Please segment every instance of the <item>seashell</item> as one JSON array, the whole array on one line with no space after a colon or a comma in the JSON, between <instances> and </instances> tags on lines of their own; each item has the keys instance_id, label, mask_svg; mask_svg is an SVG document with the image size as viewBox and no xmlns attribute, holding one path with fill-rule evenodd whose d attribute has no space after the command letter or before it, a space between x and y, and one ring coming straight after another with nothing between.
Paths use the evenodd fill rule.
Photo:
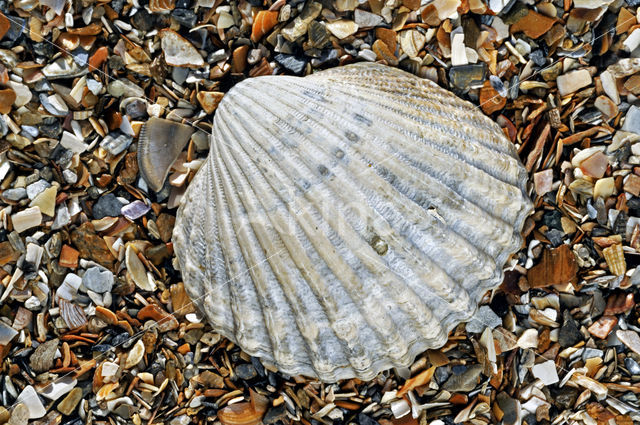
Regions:
<instances>
[{"instance_id":1,"label":"seashell","mask_svg":"<svg viewBox=\"0 0 640 425\"><path fill-rule=\"evenodd\" d=\"M173 10L175 7L175 0L149 0L149 10L153 13L166 13Z\"/></svg>"},{"instance_id":2,"label":"seashell","mask_svg":"<svg viewBox=\"0 0 640 425\"><path fill-rule=\"evenodd\" d=\"M165 180L173 163L189 140L194 131L193 127L176 122L160 118L152 117L147 122L140 131L139 139L138 158L138 162L141 173L151 189L157 192L161 190Z\"/></svg>"},{"instance_id":3,"label":"seashell","mask_svg":"<svg viewBox=\"0 0 640 425\"><path fill-rule=\"evenodd\" d=\"M526 195L527 172L499 127L472 105L431 83L400 70L376 64L353 64L304 77L268 76L244 80L225 94L215 114L210 154L188 188L177 214L173 242L187 292L217 331L269 366L291 375L305 375L329 381L355 377L368 380L387 368L409 366L419 352L445 344L449 332L459 323L470 319L483 295L502 281L502 268L509 256L521 246L521 228L533 206Z\"/></svg>"},{"instance_id":4,"label":"seashell","mask_svg":"<svg viewBox=\"0 0 640 425\"><path fill-rule=\"evenodd\" d=\"M614 244L609 247L603 249L603 255L605 259L611 273L617 276L623 276L626 271L626 262L624 256L622 245L618 243L619 244Z\"/></svg>"}]
</instances>

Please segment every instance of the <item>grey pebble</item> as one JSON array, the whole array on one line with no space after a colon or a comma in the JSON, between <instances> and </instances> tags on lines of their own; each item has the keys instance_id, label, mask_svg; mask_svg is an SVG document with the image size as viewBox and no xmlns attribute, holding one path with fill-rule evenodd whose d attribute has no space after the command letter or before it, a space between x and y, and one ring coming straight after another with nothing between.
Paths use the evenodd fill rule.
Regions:
<instances>
[{"instance_id":1,"label":"grey pebble","mask_svg":"<svg viewBox=\"0 0 640 425\"><path fill-rule=\"evenodd\" d=\"M87 289L100 294L111 291L114 283L114 276L112 272L105 268L95 266L88 269L82 277L82 283Z\"/></svg>"}]
</instances>

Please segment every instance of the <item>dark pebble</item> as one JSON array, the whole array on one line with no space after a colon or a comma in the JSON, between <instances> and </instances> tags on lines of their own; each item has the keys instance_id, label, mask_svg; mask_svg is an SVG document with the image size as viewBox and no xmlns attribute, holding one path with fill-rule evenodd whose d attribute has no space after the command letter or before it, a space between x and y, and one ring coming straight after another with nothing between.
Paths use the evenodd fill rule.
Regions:
<instances>
[{"instance_id":1,"label":"dark pebble","mask_svg":"<svg viewBox=\"0 0 640 425\"><path fill-rule=\"evenodd\" d=\"M285 422L287 418L287 416L284 404L276 407L270 408L265 415L262 421L265 425L274 424L279 421Z\"/></svg>"},{"instance_id":2,"label":"dark pebble","mask_svg":"<svg viewBox=\"0 0 640 425\"><path fill-rule=\"evenodd\" d=\"M542 218L542 224L547 226L548 228L552 229L562 230L561 219L562 215L558 210L554 210L545 213Z\"/></svg>"},{"instance_id":3,"label":"dark pebble","mask_svg":"<svg viewBox=\"0 0 640 425\"><path fill-rule=\"evenodd\" d=\"M358 416L358 423L361 425L379 425L379 423L375 420L368 416L362 413L361 412Z\"/></svg>"},{"instance_id":4,"label":"dark pebble","mask_svg":"<svg viewBox=\"0 0 640 425\"><path fill-rule=\"evenodd\" d=\"M246 363L236 366L235 371L236 375L241 379L245 380L249 380L254 378L257 376L257 372L253 365Z\"/></svg>"},{"instance_id":5,"label":"dark pebble","mask_svg":"<svg viewBox=\"0 0 640 425\"><path fill-rule=\"evenodd\" d=\"M579 392L578 390L567 386L563 386L554 396L553 399L555 402L555 404L563 409L572 409L577 399Z\"/></svg>"},{"instance_id":6,"label":"dark pebble","mask_svg":"<svg viewBox=\"0 0 640 425\"><path fill-rule=\"evenodd\" d=\"M307 63L307 59L296 57L298 56L279 53L274 58L276 62L289 71L297 75L301 75L305 68Z\"/></svg>"},{"instance_id":7,"label":"dark pebble","mask_svg":"<svg viewBox=\"0 0 640 425\"><path fill-rule=\"evenodd\" d=\"M453 88L464 91L482 86L482 85L486 78L486 66L483 62L479 64L472 64L452 67L449 72L450 83Z\"/></svg>"},{"instance_id":8,"label":"dark pebble","mask_svg":"<svg viewBox=\"0 0 640 425\"><path fill-rule=\"evenodd\" d=\"M640 375L640 365L633 359L629 357L626 357L624 361L625 365L625 368L629 371L631 375Z\"/></svg>"},{"instance_id":9,"label":"dark pebble","mask_svg":"<svg viewBox=\"0 0 640 425\"><path fill-rule=\"evenodd\" d=\"M533 61L535 65L539 66L543 66L547 63L546 57L543 51L538 49L531 52L530 56L529 56L532 61Z\"/></svg>"},{"instance_id":10,"label":"dark pebble","mask_svg":"<svg viewBox=\"0 0 640 425\"><path fill-rule=\"evenodd\" d=\"M181 9L175 8L171 15L173 19L181 25L191 29L195 25L197 21L197 17L195 13L191 10L185 9Z\"/></svg>"},{"instance_id":11,"label":"dark pebble","mask_svg":"<svg viewBox=\"0 0 640 425\"><path fill-rule=\"evenodd\" d=\"M93 215L95 219L101 219L105 217L119 217L122 206L122 203L118 200L114 194L110 193L100 197L93 207Z\"/></svg>"},{"instance_id":12,"label":"dark pebble","mask_svg":"<svg viewBox=\"0 0 640 425\"><path fill-rule=\"evenodd\" d=\"M572 346L576 344L582 340L582 335L579 330L578 326L574 319L571 316L568 310L564 310L564 322L559 332L558 339L558 343L564 348Z\"/></svg>"},{"instance_id":13,"label":"dark pebble","mask_svg":"<svg viewBox=\"0 0 640 425\"><path fill-rule=\"evenodd\" d=\"M138 9L138 11L131 19L131 23L134 27L143 32L147 32L151 30L155 25L155 21L153 16L144 9Z\"/></svg>"},{"instance_id":14,"label":"dark pebble","mask_svg":"<svg viewBox=\"0 0 640 425\"><path fill-rule=\"evenodd\" d=\"M557 247L561 245L563 242L564 232L560 230L556 229L550 229L550 230L546 232L546 236L549 240L551 243L553 247Z\"/></svg>"}]
</instances>

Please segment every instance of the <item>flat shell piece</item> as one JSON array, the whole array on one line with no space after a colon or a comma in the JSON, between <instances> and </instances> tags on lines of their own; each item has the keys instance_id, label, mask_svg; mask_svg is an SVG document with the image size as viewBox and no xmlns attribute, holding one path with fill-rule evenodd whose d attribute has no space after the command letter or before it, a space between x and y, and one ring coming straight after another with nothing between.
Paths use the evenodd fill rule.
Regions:
<instances>
[{"instance_id":1,"label":"flat shell piece","mask_svg":"<svg viewBox=\"0 0 640 425\"><path fill-rule=\"evenodd\" d=\"M168 29L160 31L161 43L161 47L167 64L172 66L196 68L204 66L204 61L201 55L191 43L177 33Z\"/></svg>"},{"instance_id":2,"label":"flat shell piece","mask_svg":"<svg viewBox=\"0 0 640 425\"><path fill-rule=\"evenodd\" d=\"M477 108L427 80L383 65L362 63L324 71L306 77L268 76L244 80L225 94L215 114L210 154L187 190L177 216L173 239L186 291L216 329L252 355L287 374L314 376L326 381L355 377L368 381L384 369L409 366L419 352L445 344L449 330L472 317L484 293L502 282L504 262L522 245L520 231L532 205L526 194L527 173L519 160L515 148L498 127Z\"/></svg>"},{"instance_id":3,"label":"flat shell piece","mask_svg":"<svg viewBox=\"0 0 640 425\"><path fill-rule=\"evenodd\" d=\"M152 117L147 122L140 131L138 147L138 162L142 176L152 190L156 191L160 191L169 172L171 166L187 143L195 130L190 126L173 121Z\"/></svg>"}]
</instances>

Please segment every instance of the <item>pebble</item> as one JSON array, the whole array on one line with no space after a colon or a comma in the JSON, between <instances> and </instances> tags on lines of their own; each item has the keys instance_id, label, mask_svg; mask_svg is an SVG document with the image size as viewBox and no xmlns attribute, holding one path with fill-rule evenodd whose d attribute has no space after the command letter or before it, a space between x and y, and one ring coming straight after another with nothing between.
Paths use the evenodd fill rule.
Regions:
<instances>
[{"instance_id":1,"label":"pebble","mask_svg":"<svg viewBox=\"0 0 640 425\"><path fill-rule=\"evenodd\" d=\"M566 309L564 315L564 321L562 326L559 331L558 338L558 342L561 347L568 347L572 346L576 344L583 339L576 322Z\"/></svg>"},{"instance_id":2,"label":"pebble","mask_svg":"<svg viewBox=\"0 0 640 425\"><path fill-rule=\"evenodd\" d=\"M331 22L327 23L326 28L330 32L336 37L341 40L355 33L359 29L358 25L354 21L346 20L338 20Z\"/></svg>"},{"instance_id":3,"label":"pebble","mask_svg":"<svg viewBox=\"0 0 640 425\"><path fill-rule=\"evenodd\" d=\"M635 331L629 330L617 330L616 333L617 338L626 346L630 349L637 354L640 354L640 337Z\"/></svg>"},{"instance_id":4,"label":"pebble","mask_svg":"<svg viewBox=\"0 0 640 425\"><path fill-rule=\"evenodd\" d=\"M566 96L592 84L592 79L590 73L585 69L581 69L561 75L557 77L557 84L559 95Z\"/></svg>"},{"instance_id":5,"label":"pebble","mask_svg":"<svg viewBox=\"0 0 640 425\"><path fill-rule=\"evenodd\" d=\"M30 366L32 370L39 373L47 371L53 367L55 359L55 354L58 349L59 341L58 339L53 339L38 345L30 357Z\"/></svg>"},{"instance_id":6,"label":"pebble","mask_svg":"<svg viewBox=\"0 0 640 425\"><path fill-rule=\"evenodd\" d=\"M468 392L473 390L477 384L483 369L482 365L475 364L468 367L463 373L451 375L448 380L444 383L442 388L450 392Z\"/></svg>"},{"instance_id":7,"label":"pebble","mask_svg":"<svg viewBox=\"0 0 640 425\"><path fill-rule=\"evenodd\" d=\"M22 403L27 407L29 415L29 419L37 419L42 417L46 414L46 410L38 394L33 386L27 385L18 396L15 403Z\"/></svg>"},{"instance_id":8,"label":"pebble","mask_svg":"<svg viewBox=\"0 0 640 425\"><path fill-rule=\"evenodd\" d=\"M262 421L266 425L271 425L275 424L280 421L283 422L287 420L287 414L284 403L281 405L276 407L272 407L268 409Z\"/></svg>"},{"instance_id":9,"label":"pebble","mask_svg":"<svg viewBox=\"0 0 640 425\"><path fill-rule=\"evenodd\" d=\"M287 54L280 53L276 55L275 54L274 58L276 62L294 74L299 75L303 72L307 64L307 60L296 56Z\"/></svg>"},{"instance_id":10,"label":"pebble","mask_svg":"<svg viewBox=\"0 0 640 425\"><path fill-rule=\"evenodd\" d=\"M113 193L109 193L100 197L93 207L92 211L94 219L101 219L105 217L116 217L120 216L123 205L116 197Z\"/></svg>"},{"instance_id":11,"label":"pebble","mask_svg":"<svg viewBox=\"0 0 640 425\"><path fill-rule=\"evenodd\" d=\"M202 57L191 43L174 31L169 29L160 30L161 44L161 48L164 54L164 58L168 65L181 67L198 68L204 66L204 61Z\"/></svg>"},{"instance_id":12,"label":"pebble","mask_svg":"<svg viewBox=\"0 0 640 425\"><path fill-rule=\"evenodd\" d=\"M545 362L534 365L531 369L532 373L535 378L540 379L545 386L552 385L560 381L559 380L554 360L550 360Z\"/></svg>"},{"instance_id":13,"label":"pebble","mask_svg":"<svg viewBox=\"0 0 640 425\"><path fill-rule=\"evenodd\" d=\"M621 129L623 131L634 133L640 136L640 107L632 105L627 112L625 118L623 125Z\"/></svg>"},{"instance_id":14,"label":"pebble","mask_svg":"<svg viewBox=\"0 0 640 425\"><path fill-rule=\"evenodd\" d=\"M258 375L255 369L252 364L242 363L244 364L237 365L235 369L235 372L237 376L241 379L245 380L249 380L254 378Z\"/></svg>"},{"instance_id":15,"label":"pebble","mask_svg":"<svg viewBox=\"0 0 640 425\"><path fill-rule=\"evenodd\" d=\"M48 384L42 391L41 394L45 397L53 401L57 400L61 397L74 389L77 384L77 380L69 376L64 376L57 379Z\"/></svg>"},{"instance_id":16,"label":"pebble","mask_svg":"<svg viewBox=\"0 0 640 425\"><path fill-rule=\"evenodd\" d=\"M70 391L68 395L57 405L57 410L63 414L68 416L71 415L82 398L82 389L76 387Z\"/></svg>"},{"instance_id":17,"label":"pebble","mask_svg":"<svg viewBox=\"0 0 640 425\"><path fill-rule=\"evenodd\" d=\"M460 90L468 90L468 89L481 87L485 79L486 73L486 69L484 64L469 64L467 65L452 67L449 72L451 83L454 87Z\"/></svg>"},{"instance_id":18,"label":"pebble","mask_svg":"<svg viewBox=\"0 0 640 425\"><path fill-rule=\"evenodd\" d=\"M625 367L632 375L640 375L640 365L635 360L630 357L626 357L624 361Z\"/></svg>"},{"instance_id":19,"label":"pebble","mask_svg":"<svg viewBox=\"0 0 640 425\"><path fill-rule=\"evenodd\" d=\"M355 11L354 16L354 20L358 27L362 28L369 27L375 27L383 23L383 18L376 14L368 12L358 8Z\"/></svg>"},{"instance_id":20,"label":"pebble","mask_svg":"<svg viewBox=\"0 0 640 425\"><path fill-rule=\"evenodd\" d=\"M11 416L8 422L7 421L7 425L27 425L30 418L30 411L26 404L22 403L17 403L11 412Z\"/></svg>"},{"instance_id":21,"label":"pebble","mask_svg":"<svg viewBox=\"0 0 640 425\"><path fill-rule=\"evenodd\" d=\"M114 284L114 276L112 272L104 267L95 266L88 269L87 270L82 277L82 283L86 289L90 290L97 293L102 294L107 292L111 292Z\"/></svg>"},{"instance_id":22,"label":"pebble","mask_svg":"<svg viewBox=\"0 0 640 425\"><path fill-rule=\"evenodd\" d=\"M27 192L25 188L10 188L12 189L7 189L2 192L2 198L8 201L18 201L27 197Z\"/></svg>"},{"instance_id":23,"label":"pebble","mask_svg":"<svg viewBox=\"0 0 640 425\"><path fill-rule=\"evenodd\" d=\"M18 335L18 331L17 331L10 326L1 321L0 322L0 345L7 346L15 336Z\"/></svg>"}]
</instances>

